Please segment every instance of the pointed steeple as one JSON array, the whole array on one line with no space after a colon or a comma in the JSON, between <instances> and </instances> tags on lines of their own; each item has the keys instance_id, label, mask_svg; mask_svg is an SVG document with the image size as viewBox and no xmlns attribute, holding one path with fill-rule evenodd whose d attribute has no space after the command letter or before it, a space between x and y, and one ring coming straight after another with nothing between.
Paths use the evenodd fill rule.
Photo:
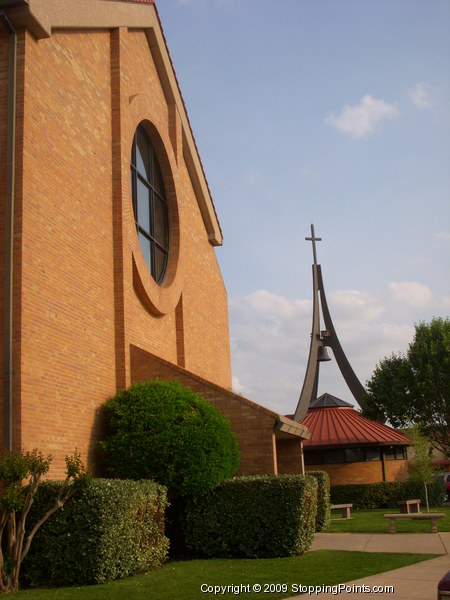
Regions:
<instances>
[{"instance_id":1,"label":"pointed steeple","mask_svg":"<svg viewBox=\"0 0 450 600\"><path fill-rule=\"evenodd\" d=\"M366 392L353 370L342 348L333 325L327 303L323 282L320 264L317 264L316 243L323 238L315 238L314 225L311 225L311 237L304 238L313 244L313 317L310 349L307 367L302 389L294 417L295 421L302 422L306 415L311 402L317 398L320 362L331 360L328 355L326 348L331 348L340 370L352 394L359 405L363 408ZM324 320L325 330L320 329L320 311Z\"/></svg>"}]
</instances>

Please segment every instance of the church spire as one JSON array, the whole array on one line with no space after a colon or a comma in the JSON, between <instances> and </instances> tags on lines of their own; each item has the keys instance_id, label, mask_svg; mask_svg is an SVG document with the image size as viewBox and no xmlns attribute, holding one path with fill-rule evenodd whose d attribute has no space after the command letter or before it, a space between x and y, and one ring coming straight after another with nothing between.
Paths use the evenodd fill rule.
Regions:
<instances>
[{"instance_id":1,"label":"church spire","mask_svg":"<svg viewBox=\"0 0 450 600\"><path fill-rule=\"evenodd\" d=\"M313 250L313 255L314 265L317 266L316 243L315 245L316 240L317 241L322 241L322 238L317 238L315 237L314 226L315 225L311 224L311 237L306 237L305 239L306 241L310 241L312 242Z\"/></svg>"},{"instance_id":2,"label":"church spire","mask_svg":"<svg viewBox=\"0 0 450 600\"><path fill-rule=\"evenodd\" d=\"M313 316L310 349L307 367L302 389L295 413L294 420L301 423L306 415L310 404L317 396L320 363L331 360L328 355L326 348L331 348L340 370L352 394L359 405L363 408L366 392L353 370L341 346L332 322L326 299L320 264L317 264L316 242L323 239L315 236L314 225L311 223L311 236L304 239L312 242L313 250ZM320 311L324 320L325 330L320 329Z\"/></svg>"}]
</instances>

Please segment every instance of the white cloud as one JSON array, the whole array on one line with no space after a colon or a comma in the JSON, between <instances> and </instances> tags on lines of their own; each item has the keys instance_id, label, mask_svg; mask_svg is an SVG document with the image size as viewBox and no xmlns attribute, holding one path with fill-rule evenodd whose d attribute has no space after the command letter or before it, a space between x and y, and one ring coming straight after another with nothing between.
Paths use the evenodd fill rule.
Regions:
<instances>
[{"instance_id":1,"label":"white cloud","mask_svg":"<svg viewBox=\"0 0 450 600\"><path fill-rule=\"evenodd\" d=\"M248 398L282 414L294 413L304 379L309 352L312 317L312 301L288 298L265 290L260 290L243 297L229 299L233 389ZM414 323L440 313L450 301L450 298L433 298L431 291L426 285L414 282L391 282L388 287L375 293L352 290L348 291L333 291L327 295L328 305L337 335L347 357L361 383L365 385L380 360L394 353L406 351L414 336ZM330 349L331 362L322 363L320 370L319 393L329 392L351 403L356 404L340 372Z\"/></svg>"},{"instance_id":2,"label":"white cloud","mask_svg":"<svg viewBox=\"0 0 450 600\"><path fill-rule=\"evenodd\" d=\"M374 131L377 124L386 119L393 119L398 117L399 111L396 104L390 104L381 99L376 99L369 95L365 95L358 105L352 106L346 105L340 114L336 116L332 113L326 118L325 122L342 132L357 138L362 138Z\"/></svg>"},{"instance_id":3,"label":"white cloud","mask_svg":"<svg viewBox=\"0 0 450 600\"><path fill-rule=\"evenodd\" d=\"M389 285L389 289L393 295L396 301L417 308L425 308L432 302L432 291L426 286L414 281L412 282L391 282Z\"/></svg>"},{"instance_id":4,"label":"white cloud","mask_svg":"<svg viewBox=\"0 0 450 600\"><path fill-rule=\"evenodd\" d=\"M438 232L436 236L439 239L447 241L450 241L450 232L446 232L442 231L443 232Z\"/></svg>"},{"instance_id":5,"label":"white cloud","mask_svg":"<svg viewBox=\"0 0 450 600\"><path fill-rule=\"evenodd\" d=\"M259 290L247 296L244 300L248 307L257 313L263 314L272 318L278 317L289 318L295 317L298 313L309 314L311 310L312 302L288 299L272 293L266 290Z\"/></svg>"},{"instance_id":6,"label":"white cloud","mask_svg":"<svg viewBox=\"0 0 450 600\"><path fill-rule=\"evenodd\" d=\"M409 97L412 103L418 108L422 110L432 108L436 103L433 91L430 85L425 82L419 82L412 87L409 91Z\"/></svg>"},{"instance_id":7,"label":"white cloud","mask_svg":"<svg viewBox=\"0 0 450 600\"><path fill-rule=\"evenodd\" d=\"M234 392L238 394L243 392L245 388L244 387L237 376L232 376L232 388Z\"/></svg>"},{"instance_id":8,"label":"white cloud","mask_svg":"<svg viewBox=\"0 0 450 600\"><path fill-rule=\"evenodd\" d=\"M283 414L290 413L295 410L304 377L309 350L312 319L312 304L311 300L290 299L262 289L245 297L229 299L233 375L233 389L249 398ZM338 336L350 361L363 383L373 369L377 361L384 356L378 353L383 351L375 341L376 336L367 333L373 325L373 321L382 311L381 303L370 294L352 291L331 293L328 301ZM321 392L328 391L352 401L334 360L321 368ZM375 348L375 357L368 349L368 341L371 337Z\"/></svg>"},{"instance_id":9,"label":"white cloud","mask_svg":"<svg viewBox=\"0 0 450 600\"><path fill-rule=\"evenodd\" d=\"M373 295L353 290L348 290L344 291L338 291L334 292L330 295L328 303L333 305L334 318L341 320L357 320L366 322L374 320L380 317L384 310L383 306Z\"/></svg>"}]
</instances>

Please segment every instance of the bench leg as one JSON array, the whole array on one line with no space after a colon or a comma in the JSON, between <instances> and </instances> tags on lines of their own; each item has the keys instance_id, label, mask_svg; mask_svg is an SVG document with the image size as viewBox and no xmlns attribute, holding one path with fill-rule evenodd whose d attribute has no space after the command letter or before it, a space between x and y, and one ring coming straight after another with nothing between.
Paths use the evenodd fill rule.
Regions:
<instances>
[{"instance_id":1,"label":"bench leg","mask_svg":"<svg viewBox=\"0 0 450 600\"><path fill-rule=\"evenodd\" d=\"M431 527L431 532L433 533L437 533L437 519L430 519Z\"/></svg>"},{"instance_id":2,"label":"bench leg","mask_svg":"<svg viewBox=\"0 0 450 600\"><path fill-rule=\"evenodd\" d=\"M341 518L345 519L349 519L350 517L350 510L347 506L346 508L341 509Z\"/></svg>"},{"instance_id":3,"label":"bench leg","mask_svg":"<svg viewBox=\"0 0 450 600\"><path fill-rule=\"evenodd\" d=\"M389 519L390 523L390 532L391 534L395 534L396 532L396 524L395 519Z\"/></svg>"}]
</instances>

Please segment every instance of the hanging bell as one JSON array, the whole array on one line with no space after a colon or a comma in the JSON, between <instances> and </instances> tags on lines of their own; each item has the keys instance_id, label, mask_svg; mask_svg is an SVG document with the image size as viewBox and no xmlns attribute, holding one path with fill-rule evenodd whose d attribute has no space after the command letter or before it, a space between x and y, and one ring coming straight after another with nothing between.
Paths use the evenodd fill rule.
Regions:
<instances>
[{"instance_id":1,"label":"hanging bell","mask_svg":"<svg viewBox=\"0 0 450 600\"><path fill-rule=\"evenodd\" d=\"M328 354L327 349L325 346L321 345L318 348L317 362L323 362L330 361L331 359Z\"/></svg>"}]
</instances>

